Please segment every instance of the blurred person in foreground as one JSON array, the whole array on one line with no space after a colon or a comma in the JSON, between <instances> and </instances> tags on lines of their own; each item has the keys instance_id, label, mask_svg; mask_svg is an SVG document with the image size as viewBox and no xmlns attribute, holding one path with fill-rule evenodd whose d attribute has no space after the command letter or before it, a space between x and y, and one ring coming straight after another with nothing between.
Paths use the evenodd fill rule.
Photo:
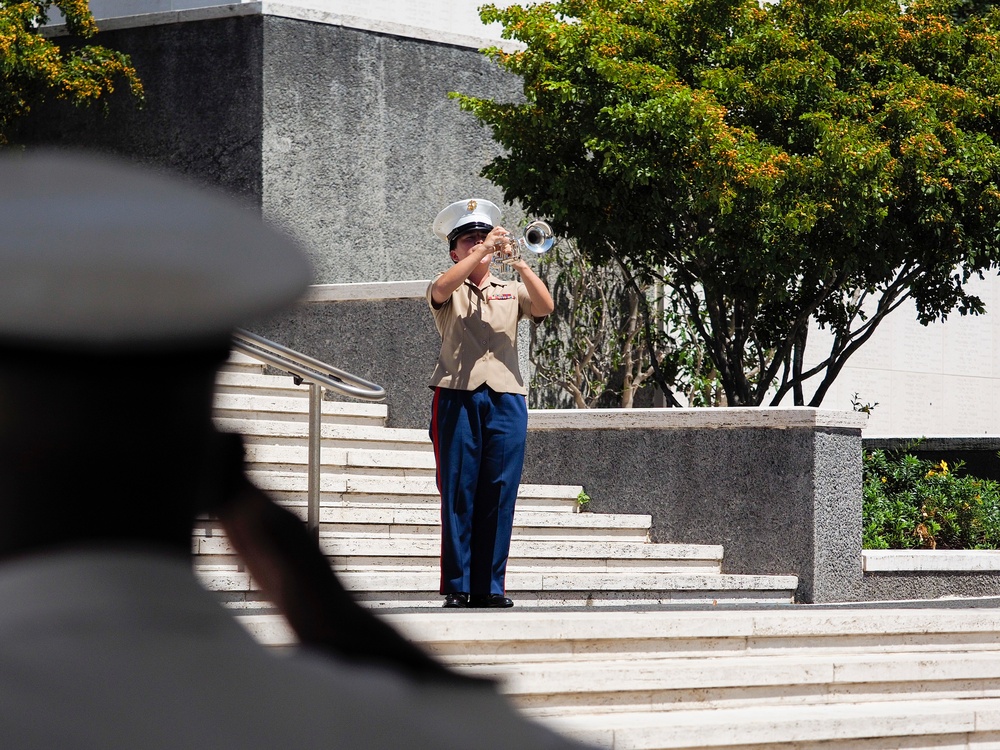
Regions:
<instances>
[{"instance_id":1,"label":"blurred person in foreground","mask_svg":"<svg viewBox=\"0 0 1000 750\"><path fill-rule=\"evenodd\" d=\"M0 744L9 749L226 748L393 748L571 748L579 746L518 715L488 682L456 675L350 599L302 524L250 483L243 472L241 440L212 426L215 372L227 357L233 327L290 306L306 288L311 274L303 254L289 239L264 225L251 211L207 190L128 166L76 154L32 152L0 156L0 551ZM292 656L267 653L195 579L190 556L193 520L205 511L217 515L249 570L287 618L302 645Z\"/></svg>"}]
</instances>

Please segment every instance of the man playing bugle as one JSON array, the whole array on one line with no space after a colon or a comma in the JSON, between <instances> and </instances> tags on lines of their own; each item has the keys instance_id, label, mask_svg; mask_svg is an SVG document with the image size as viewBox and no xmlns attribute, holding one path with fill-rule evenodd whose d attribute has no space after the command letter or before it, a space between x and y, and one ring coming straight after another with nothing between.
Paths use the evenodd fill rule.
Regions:
<instances>
[{"instance_id":1,"label":"man playing bugle","mask_svg":"<svg viewBox=\"0 0 1000 750\"><path fill-rule=\"evenodd\" d=\"M526 390L518 365L517 324L525 316L539 322L554 310L553 300L545 285L521 257L513 257L509 233L499 224L500 210L490 201L474 198L453 203L439 213L432 227L436 235L447 242L453 265L430 283L426 294L443 344L429 384L434 390L430 428L437 466L437 480L442 502L441 590L446 608L508 608L514 604L506 595L505 580L515 505L523 466L527 426ZM519 273L521 282L506 281L491 275L490 266L496 254Z\"/></svg>"}]
</instances>

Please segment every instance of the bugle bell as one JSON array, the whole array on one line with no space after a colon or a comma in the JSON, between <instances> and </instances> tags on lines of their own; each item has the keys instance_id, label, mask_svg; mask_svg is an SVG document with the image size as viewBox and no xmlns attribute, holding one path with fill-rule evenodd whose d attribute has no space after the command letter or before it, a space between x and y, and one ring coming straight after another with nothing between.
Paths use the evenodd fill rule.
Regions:
<instances>
[{"instance_id":1,"label":"bugle bell","mask_svg":"<svg viewBox=\"0 0 1000 750\"><path fill-rule=\"evenodd\" d=\"M491 268L496 272L511 270L513 263L523 258L526 251L540 256L551 249L555 241L554 235L550 226L542 220L535 220L528 224L520 238L515 239L508 233L506 241L502 247L494 252L491 261Z\"/></svg>"}]
</instances>

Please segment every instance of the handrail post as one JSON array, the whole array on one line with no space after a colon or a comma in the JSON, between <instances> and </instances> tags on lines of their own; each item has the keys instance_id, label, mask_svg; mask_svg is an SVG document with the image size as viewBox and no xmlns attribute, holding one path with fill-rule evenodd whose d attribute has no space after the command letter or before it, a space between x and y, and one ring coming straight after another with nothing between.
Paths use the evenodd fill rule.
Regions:
<instances>
[{"instance_id":1,"label":"handrail post","mask_svg":"<svg viewBox=\"0 0 1000 750\"><path fill-rule=\"evenodd\" d=\"M307 382L309 386L307 493L307 529L318 541L320 524L322 399L322 388L344 395L369 401L383 401L386 397L385 388L350 373L340 370L302 353L293 350L245 330L237 329L234 333L232 341L233 348L290 374L297 386Z\"/></svg>"},{"instance_id":2,"label":"handrail post","mask_svg":"<svg viewBox=\"0 0 1000 750\"><path fill-rule=\"evenodd\" d=\"M312 382L309 387L309 424L308 447L308 468L307 525L308 529L318 541L319 536L320 494L320 470L322 393L320 385Z\"/></svg>"}]
</instances>

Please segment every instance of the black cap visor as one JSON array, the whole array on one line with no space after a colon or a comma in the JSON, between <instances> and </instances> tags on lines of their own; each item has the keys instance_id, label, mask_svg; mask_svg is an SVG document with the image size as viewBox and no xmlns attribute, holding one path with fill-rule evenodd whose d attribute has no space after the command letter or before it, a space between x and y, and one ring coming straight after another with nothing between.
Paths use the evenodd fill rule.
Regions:
<instances>
[{"instance_id":1,"label":"black cap visor","mask_svg":"<svg viewBox=\"0 0 1000 750\"><path fill-rule=\"evenodd\" d=\"M448 235L449 242L453 242L463 235L475 231L484 231L488 232L493 229L493 226L484 222L473 222L461 225L452 230Z\"/></svg>"}]
</instances>

